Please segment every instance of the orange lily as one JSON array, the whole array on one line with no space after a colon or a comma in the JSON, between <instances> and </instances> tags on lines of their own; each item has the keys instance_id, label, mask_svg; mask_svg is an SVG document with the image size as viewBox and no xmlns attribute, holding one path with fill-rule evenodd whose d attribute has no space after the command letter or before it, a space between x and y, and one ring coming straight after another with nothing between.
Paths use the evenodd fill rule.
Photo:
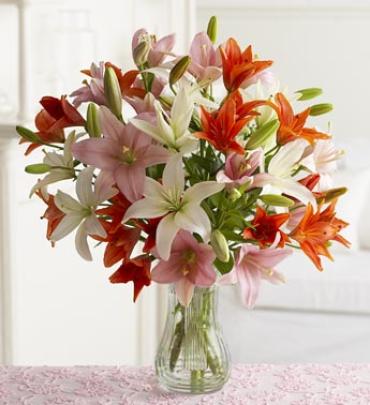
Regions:
<instances>
[{"instance_id":1,"label":"orange lily","mask_svg":"<svg viewBox=\"0 0 370 405\"><path fill-rule=\"evenodd\" d=\"M46 210L41 219L45 219L48 221L47 228L46 236L49 241L50 237L65 215L65 213L63 212L56 206L54 196L50 194L44 195L41 190L37 190L36 193L44 202L48 206ZM51 242L53 247L55 242Z\"/></svg>"},{"instance_id":2,"label":"orange lily","mask_svg":"<svg viewBox=\"0 0 370 405\"><path fill-rule=\"evenodd\" d=\"M314 128L305 127L306 120L307 120L310 113L310 107L299 113L295 114L289 102L282 93L277 93L275 97L276 105L272 103L270 104L276 111L280 122L280 126L277 133L277 140L278 144L282 145L300 138L306 139L311 145L318 139L329 139L330 135L318 131Z\"/></svg>"},{"instance_id":3,"label":"orange lily","mask_svg":"<svg viewBox=\"0 0 370 405\"><path fill-rule=\"evenodd\" d=\"M289 241L289 237L279 228L289 219L290 214L280 214L268 215L266 211L257 205L255 217L252 222L253 228L244 228L243 235L244 239L252 239L257 240L259 244L262 248L266 247L274 242L278 233L280 236L279 247L284 247L285 243Z\"/></svg>"},{"instance_id":4,"label":"orange lily","mask_svg":"<svg viewBox=\"0 0 370 405\"><path fill-rule=\"evenodd\" d=\"M122 96L127 97L133 97L144 98L146 93L144 89L135 86L135 81L137 77L140 73L138 70L131 70L125 73L122 73L122 70L113 64L109 62L105 63L105 67L112 67L116 74L121 90Z\"/></svg>"},{"instance_id":5,"label":"orange lily","mask_svg":"<svg viewBox=\"0 0 370 405\"><path fill-rule=\"evenodd\" d=\"M274 62L270 61L254 61L253 56L252 47L249 46L242 52L238 44L235 39L229 37L224 47L220 47L223 69L223 79L226 89L231 92L243 86L243 83L246 82L254 77L259 73L269 67Z\"/></svg>"},{"instance_id":6,"label":"orange lily","mask_svg":"<svg viewBox=\"0 0 370 405\"><path fill-rule=\"evenodd\" d=\"M208 112L204 107L201 107L201 118L202 130L194 133L198 138L207 140L210 143L218 150L225 153L234 152L241 154L245 153L244 149L235 139L248 122L252 120L256 116L260 114L253 109L266 103L258 100L244 103L240 93L237 91L230 95L219 110L212 113Z\"/></svg>"},{"instance_id":7,"label":"orange lily","mask_svg":"<svg viewBox=\"0 0 370 405\"><path fill-rule=\"evenodd\" d=\"M351 246L349 242L338 233L349 224L336 217L335 209L336 201L333 201L325 210L321 212L319 207L316 213L314 213L311 203L307 206L305 214L298 225L290 235L291 238L297 241L304 252L312 261L314 263L318 270L323 271L320 256L324 256L332 260L333 259L328 249L328 241L336 241L347 247Z\"/></svg>"}]
</instances>

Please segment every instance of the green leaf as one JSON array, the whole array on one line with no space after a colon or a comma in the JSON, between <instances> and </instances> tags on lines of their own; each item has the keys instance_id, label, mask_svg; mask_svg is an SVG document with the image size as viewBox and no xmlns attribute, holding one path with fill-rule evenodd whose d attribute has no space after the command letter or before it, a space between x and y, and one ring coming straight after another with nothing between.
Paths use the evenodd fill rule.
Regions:
<instances>
[{"instance_id":1,"label":"green leaf","mask_svg":"<svg viewBox=\"0 0 370 405\"><path fill-rule=\"evenodd\" d=\"M223 228L222 231L224 235L227 239L227 240L235 242L245 242L245 239L240 235L231 230L228 230Z\"/></svg>"},{"instance_id":2,"label":"green leaf","mask_svg":"<svg viewBox=\"0 0 370 405\"><path fill-rule=\"evenodd\" d=\"M217 258L214 262L214 265L217 269L222 275L225 274L229 273L232 269L234 265L234 259L232 254L230 254L230 258L228 262L226 263L222 262L218 259Z\"/></svg>"},{"instance_id":3,"label":"green leaf","mask_svg":"<svg viewBox=\"0 0 370 405\"><path fill-rule=\"evenodd\" d=\"M47 164L40 163L38 164L32 164L25 167L25 171L30 174L43 174L49 172L51 168L51 166Z\"/></svg>"},{"instance_id":4,"label":"green leaf","mask_svg":"<svg viewBox=\"0 0 370 405\"><path fill-rule=\"evenodd\" d=\"M43 143L39 137L38 138L37 134L30 130L24 127L20 126L16 126L16 130L19 135L26 140L33 143Z\"/></svg>"},{"instance_id":5,"label":"green leaf","mask_svg":"<svg viewBox=\"0 0 370 405\"><path fill-rule=\"evenodd\" d=\"M322 94L323 92L321 88L305 88L307 89L302 89L295 92L296 94L300 94L298 101L304 101L312 99Z\"/></svg>"}]
</instances>

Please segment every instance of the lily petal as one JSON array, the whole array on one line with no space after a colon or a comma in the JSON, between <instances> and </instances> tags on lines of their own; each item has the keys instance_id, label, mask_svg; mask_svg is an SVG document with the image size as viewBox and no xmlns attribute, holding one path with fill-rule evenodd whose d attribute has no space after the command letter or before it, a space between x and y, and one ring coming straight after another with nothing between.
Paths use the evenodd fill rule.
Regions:
<instances>
[{"instance_id":1,"label":"lily petal","mask_svg":"<svg viewBox=\"0 0 370 405\"><path fill-rule=\"evenodd\" d=\"M184 173L182 161L182 158L180 154L174 154L169 160L164 169L162 179L164 187L169 189L174 188L182 192L185 186L184 177Z\"/></svg>"},{"instance_id":2,"label":"lily petal","mask_svg":"<svg viewBox=\"0 0 370 405\"><path fill-rule=\"evenodd\" d=\"M175 221L178 227L182 229L186 230L190 232L195 232L201 235L206 242L209 238L211 230L211 226L210 221L207 215L203 209L199 205L191 204L187 204L182 210L177 212L175 216Z\"/></svg>"},{"instance_id":3,"label":"lily petal","mask_svg":"<svg viewBox=\"0 0 370 405\"><path fill-rule=\"evenodd\" d=\"M185 278L183 278L177 282L175 286L175 289L177 297L179 301L183 306L187 307L190 303L193 297L194 285L189 281Z\"/></svg>"},{"instance_id":4,"label":"lily petal","mask_svg":"<svg viewBox=\"0 0 370 405\"><path fill-rule=\"evenodd\" d=\"M68 213L61 221L50 237L51 241L55 242L63 238L73 231L80 224L84 217L80 212L75 212L73 213Z\"/></svg>"},{"instance_id":5,"label":"lily petal","mask_svg":"<svg viewBox=\"0 0 370 405\"><path fill-rule=\"evenodd\" d=\"M79 175L76 182L76 192L78 197L80 201L83 206L88 207L94 205L95 201L95 197L92 188L92 180L94 171L94 167L88 167L83 170Z\"/></svg>"},{"instance_id":6,"label":"lily petal","mask_svg":"<svg viewBox=\"0 0 370 405\"><path fill-rule=\"evenodd\" d=\"M85 222L79 226L79 227L76 233L75 240L75 246L77 251L82 258L88 261L92 261L92 257L91 252L88 245L87 238L88 234L86 228Z\"/></svg>"},{"instance_id":7,"label":"lily petal","mask_svg":"<svg viewBox=\"0 0 370 405\"><path fill-rule=\"evenodd\" d=\"M259 272L255 271L251 271L244 266L238 268L237 272L239 285L241 296L242 301L245 306L250 309L253 308L258 297L261 281L261 277Z\"/></svg>"},{"instance_id":8,"label":"lily petal","mask_svg":"<svg viewBox=\"0 0 370 405\"><path fill-rule=\"evenodd\" d=\"M224 187L224 184L213 181L207 181L199 183L194 185L185 191L184 196L184 201L188 202L192 204L198 204L206 198L221 191Z\"/></svg>"},{"instance_id":9,"label":"lily petal","mask_svg":"<svg viewBox=\"0 0 370 405\"><path fill-rule=\"evenodd\" d=\"M160 131L158 131L157 127L151 124L146 121L139 119L131 119L130 122L132 124L137 128L143 132L149 135L158 142L163 143L163 139L161 135Z\"/></svg>"},{"instance_id":10,"label":"lily petal","mask_svg":"<svg viewBox=\"0 0 370 405\"><path fill-rule=\"evenodd\" d=\"M72 213L76 213L76 212L80 213L83 209L82 205L75 199L68 194L59 190L58 190L55 197L55 203L58 208L62 211L67 214Z\"/></svg>"},{"instance_id":11,"label":"lily petal","mask_svg":"<svg viewBox=\"0 0 370 405\"><path fill-rule=\"evenodd\" d=\"M176 235L180 228L175 220L175 214L171 213L162 219L159 223L156 234L156 245L159 256L164 260L168 260L170 255L172 243Z\"/></svg>"},{"instance_id":12,"label":"lily petal","mask_svg":"<svg viewBox=\"0 0 370 405\"><path fill-rule=\"evenodd\" d=\"M291 171L293 167L301 158L308 144L305 140L295 140L297 141L290 142L283 146L275 156L271 160L268 167L268 172L272 175L283 178L291 176Z\"/></svg>"},{"instance_id":13,"label":"lily petal","mask_svg":"<svg viewBox=\"0 0 370 405\"><path fill-rule=\"evenodd\" d=\"M143 199L135 201L127 210L125 215L122 221L123 223L127 222L130 218L155 218L160 217L167 214L168 210L163 206L163 202L152 198L147 197Z\"/></svg>"},{"instance_id":14,"label":"lily petal","mask_svg":"<svg viewBox=\"0 0 370 405\"><path fill-rule=\"evenodd\" d=\"M99 236L99 237L104 238L107 236L106 232L104 228L100 222L94 212L88 217L87 217L84 223L84 224L87 234Z\"/></svg>"}]
</instances>

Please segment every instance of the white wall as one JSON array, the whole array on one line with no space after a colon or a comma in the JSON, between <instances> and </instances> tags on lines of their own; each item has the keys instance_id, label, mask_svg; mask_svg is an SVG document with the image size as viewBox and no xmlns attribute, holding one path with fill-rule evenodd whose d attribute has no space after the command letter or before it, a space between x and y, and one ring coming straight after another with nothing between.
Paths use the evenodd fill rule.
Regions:
<instances>
[{"instance_id":1,"label":"white wall","mask_svg":"<svg viewBox=\"0 0 370 405\"><path fill-rule=\"evenodd\" d=\"M185 39L189 37L192 24L184 24L192 14L192 2L167 0L120 1L110 0L105 2L80 0L54 1L33 0L25 2L24 47L22 77L22 104L17 101L18 66L17 15L15 7L4 9L0 0L0 43L5 54L13 57L5 73L0 69L0 108L2 91L9 95L14 111L5 118L0 118L0 132L4 153L1 152L0 183L1 198L0 211L0 275L1 301L5 316L0 317L1 345L0 355L5 363L24 364L126 364L151 363L158 340L158 292L156 287L144 290L136 305L132 301L132 285L111 285L107 277L119 266L108 269L103 268L101 251L96 250L93 263L87 263L80 259L75 251L72 237L62 241L53 249L45 238L46 222L39 220L45 208L37 198L28 199L29 189L37 179L22 172L25 164L40 161L41 157L37 152L26 160L15 140L9 141L15 131L1 123L10 121L14 124L18 103L24 107L17 115L30 120L39 109L38 100L44 95L69 94L84 79L78 70L88 67L91 61L109 60L125 69L131 68L131 36L136 29L143 27L160 36L179 30L178 51L183 48ZM182 9L180 21L177 11Z\"/></svg>"}]
</instances>

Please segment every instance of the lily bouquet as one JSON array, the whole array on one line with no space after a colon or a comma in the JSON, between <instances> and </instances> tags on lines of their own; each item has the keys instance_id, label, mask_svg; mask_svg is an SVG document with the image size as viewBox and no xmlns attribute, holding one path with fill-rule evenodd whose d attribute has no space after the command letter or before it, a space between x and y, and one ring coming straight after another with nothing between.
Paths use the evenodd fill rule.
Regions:
<instances>
[{"instance_id":1,"label":"lily bouquet","mask_svg":"<svg viewBox=\"0 0 370 405\"><path fill-rule=\"evenodd\" d=\"M44 175L31 190L48 206L43 216L48 222L46 237L53 245L74 231L76 250L84 260L92 260L89 241L105 245L104 266L118 266L110 277L112 283L134 282L134 301L144 287L154 282L174 285L177 307L184 311L189 307L196 290L227 283L238 284L243 303L248 307L254 306L262 280L277 284L285 279L274 267L295 250L302 249L318 270L322 270L321 256L332 259L329 248L332 241L350 245L339 233L348 224L335 216L335 203L346 188L333 188L331 177L342 152L336 149L329 133L317 129L308 122L312 117L329 112L333 107L327 103L299 106L323 93L320 88L308 88L291 93L283 92L271 70L272 61L259 59L249 45L244 51L232 37L220 45L216 45L217 20L212 16L206 32L196 34L186 56L173 53L175 35L158 39L142 28L133 35L132 52L136 69L125 72L110 62L95 64L82 72L86 77L82 86L66 98L43 97L40 102L43 108L35 118L36 131L17 126L21 142L28 145L26 155L41 147L44 154L43 162L26 166L27 173ZM181 346L181 338L172 343L172 369ZM75 197L58 187L67 182L75 183ZM47 190L52 183L59 183L55 195ZM77 111L85 105L86 114ZM210 354L206 364L212 365Z\"/></svg>"}]
</instances>

